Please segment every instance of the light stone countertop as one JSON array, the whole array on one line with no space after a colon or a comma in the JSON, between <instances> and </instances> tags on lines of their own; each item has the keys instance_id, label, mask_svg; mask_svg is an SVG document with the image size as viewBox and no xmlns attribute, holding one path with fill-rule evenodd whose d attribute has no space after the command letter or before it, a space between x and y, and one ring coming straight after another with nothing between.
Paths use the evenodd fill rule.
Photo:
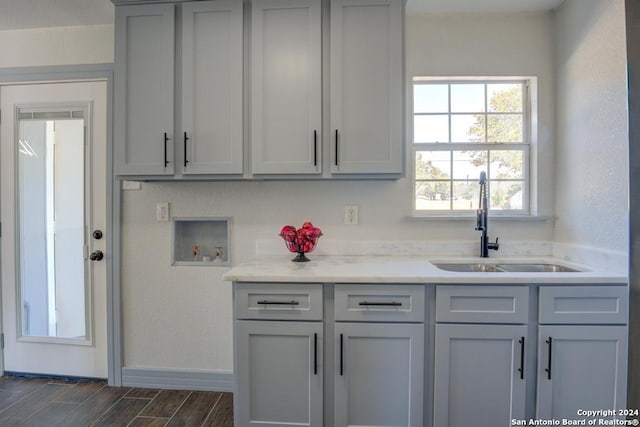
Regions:
<instances>
[{"instance_id":1,"label":"light stone countertop","mask_svg":"<svg viewBox=\"0 0 640 427\"><path fill-rule=\"evenodd\" d=\"M264 255L230 269L223 277L224 280L238 282L327 283L398 283L499 284L628 284L628 276L619 273L604 271L554 258L545 257L509 258L446 257L432 258L421 256L345 256L309 255L311 262L301 263L290 262L293 255ZM433 262L451 263L552 263L583 270L579 272L546 273L478 272L466 273L445 271L433 266Z\"/></svg>"}]
</instances>

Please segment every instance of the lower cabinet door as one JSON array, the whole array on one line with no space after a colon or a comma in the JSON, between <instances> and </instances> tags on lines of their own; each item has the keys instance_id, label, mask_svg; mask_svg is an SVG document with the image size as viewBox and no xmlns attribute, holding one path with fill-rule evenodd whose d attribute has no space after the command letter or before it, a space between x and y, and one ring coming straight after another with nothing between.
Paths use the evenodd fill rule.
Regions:
<instances>
[{"instance_id":1,"label":"lower cabinet door","mask_svg":"<svg viewBox=\"0 0 640 427\"><path fill-rule=\"evenodd\" d=\"M578 414L578 410L621 409L626 407L627 357L627 326L544 326L540 325L538 331L539 337L538 346L537 417L547 419L585 419ZM595 418L611 419L613 416L599 416Z\"/></svg>"},{"instance_id":2,"label":"lower cabinet door","mask_svg":"<svg viewBox=\"0 0 640 427\"><path fill-rule=\"evenodd\" d=\"M423 406L424 324L335 323L335 367L336 371L334 405L336 427L351 426L398 426L423 427Z\"/></svg>"},{"instance_id":3,"label":"lower cabinet door","mask_svg":"<svg viewBox=\"0 0 640 427\"><path fill-rule=\"evenodd\" d=\"M237 427L257 426L276 426L289 425L323 427L323 397L321 360L322 350L322 322L236 321L236 342L235 357L236 389L234 398L236 402L234 416Z\"/></svg>"},{"instance_id":4,"label":"lower cabinet door","mask_svg":"<svg viewBox=\"0 0 640 427\"><path fill-rule=\"evenodd\" d=\"M512 425L510 420L524 418L525 412L526 377L525 366L527 327L523 325L503 325L437 324L436 329L435 350L434 395L434 427L504 427Z\"/></svg>"}]
</instances>

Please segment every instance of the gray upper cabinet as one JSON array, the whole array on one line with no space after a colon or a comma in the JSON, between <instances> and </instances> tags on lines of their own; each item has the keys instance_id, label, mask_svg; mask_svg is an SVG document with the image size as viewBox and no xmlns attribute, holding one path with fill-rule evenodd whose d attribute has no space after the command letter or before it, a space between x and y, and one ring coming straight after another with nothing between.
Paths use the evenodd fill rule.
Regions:
<instances>
[{"instance_id":1,"label":"gray upper cabinet","mask_svg":"<svg viewBox=\"0 0 640 427\"><path fill-rule=\"evenodd\" d=\"M114 123L115 165L116 175L170 175L174 173L173 152L174 122L174 24L175 6L171 4L140 5L120 6L116 8L115 29L115 96Z\"/></svg>"},{"instance_id":2,"label":"gray upper cabinet","mask_svg":"<svg viewBox=\"0 0 640 427\"><path fill-rule=\"evenodd\" d=\"M217 0L187 3L182 6L182 73L181 77L182 105L181 111L182 135L182 174L240 174L243 170L242 66L243 62L243 5L241 0Z\"/></svg>"},{"instance_id":3,"label":"gray upper cabinet","mask_svg":"<svg viewBox=\"0 0 640 427\"><path fill-rule=\"evenodd\" d=\"M330 37L331 118L330 123L332 147L331 172L335 174L361 174L376 173L399 174L403 172L403 2L395 0L333 0L331 4Z\"/></svg>"},{"instance_id":4,"label":"gray upper cabinet","mask_svg":"<svg viewBox=\"0 0 640 427\"><path fill-rule=\"evenodd\" d=\"M172 3L118 6L116 10L115 141L116 171L117 175L160 176L178 174L241 174L243 165L242 90L243 5L241 0L220 0L182 3L178 6ZM179 85L175 83L174 75L176 52L181 59ZM181 8L182 18L176 31L176 7ZM175 105L180 107L176 116Z\"/></svg>"},{"instance_id":5,"label":"gray upper cabinet","mask_svg":"<svg viewBox=\"0 0 640 427\"><path fill-rule=\"evenodd\" d=\"M251 35L251 134L252 173L257 174L313 174L321 172L320 154L321 122L321 0L261 0L252 3Z\"/></svg>"}]
</instances>

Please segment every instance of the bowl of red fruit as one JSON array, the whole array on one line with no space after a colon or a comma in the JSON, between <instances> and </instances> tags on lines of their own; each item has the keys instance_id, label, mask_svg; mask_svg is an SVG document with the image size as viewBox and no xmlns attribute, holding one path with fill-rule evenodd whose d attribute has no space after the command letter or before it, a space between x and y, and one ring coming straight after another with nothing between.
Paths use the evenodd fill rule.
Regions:
<instances>
[{"instance_id":1,"label":"bowl of red fruit","mask_svg":"<svg viewBox=\"0 0 640 427\"><path fill-rule=\"evenodd\" d=\"M313 251L322 233L320 229L314 226L311 222L308 221L303 224L301 228L297 229L293 226L289 225L284 226L279 235L284 239L286 246L290 252L297 253L297 256L291 261L296 262L307 262L311 260L305 256L305 254Z\"/></svg>"}]
</instances>

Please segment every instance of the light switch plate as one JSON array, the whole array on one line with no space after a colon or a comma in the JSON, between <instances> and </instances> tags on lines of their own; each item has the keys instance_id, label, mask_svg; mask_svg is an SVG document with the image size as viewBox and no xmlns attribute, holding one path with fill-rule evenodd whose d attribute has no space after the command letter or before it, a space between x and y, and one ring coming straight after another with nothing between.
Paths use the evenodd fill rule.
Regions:
<instances>
[{"instance_id":1,"label":"light switch plate","mask_svg":"<svg viewBox=\"0 0 640 427\"><path fill-rule=\"evenodd\" d=\"M168 222L169 220L169 203L157 203L156 208L156 215L157 221L162 222Z\"/></svg>"}]
</instances>

